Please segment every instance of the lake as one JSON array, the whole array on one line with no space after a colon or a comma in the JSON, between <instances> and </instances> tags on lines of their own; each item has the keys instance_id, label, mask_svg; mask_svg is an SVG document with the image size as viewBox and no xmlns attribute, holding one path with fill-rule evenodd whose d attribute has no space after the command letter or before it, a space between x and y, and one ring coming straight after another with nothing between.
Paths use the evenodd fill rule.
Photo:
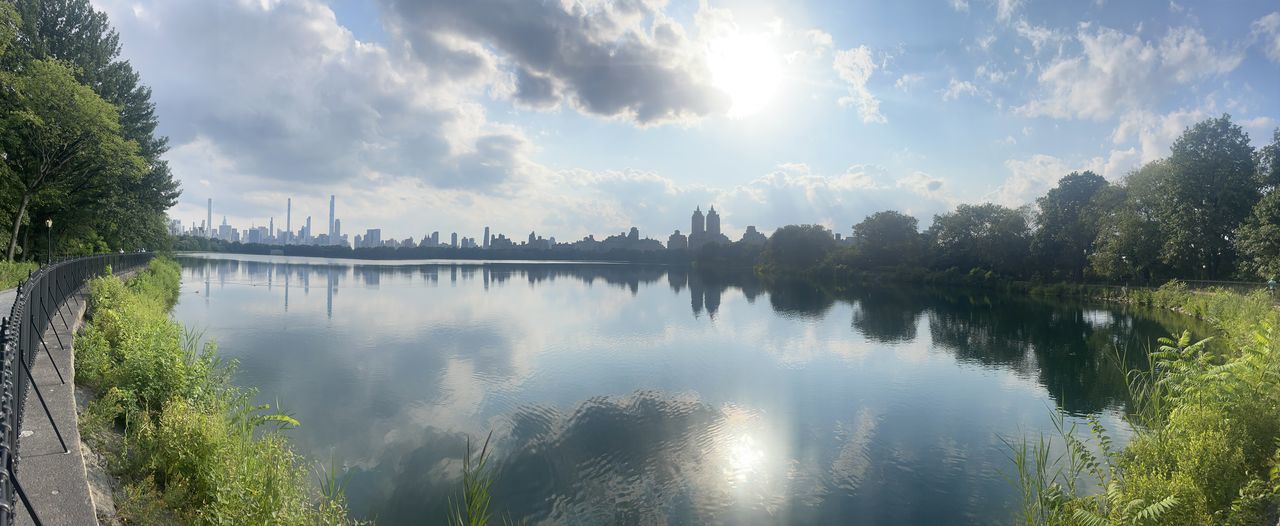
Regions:
<instances>
[{"instance_id":1,"label":"lake","mask_svg":"<svg viewBox=\"0 0 1280 526\"><path fill-rule=\"evenodd\" d=\"M261 402L277 403L302 423L288 433L299 452L315 462L346 465L348 500L354 515L386 525L440 523L457 493L468 438L477 449L492 432L495 508L508 518L533 524L986 524L1009 521L1020 497L1006 479L1013 470L1002 437L1034 436L1052 429L1051 412L1061 408L1076 420L1095 415L1123 442L1125 382L1108 357L1123 351L1134 364L1154 339L1192 322L1168 313L942 288L866 288L838 298L806 285L766 285L747 275L705 275L682 268L576 263L357 261L272 256L182 255L184 288L173 315L216 341L222 356L239 361L235 383L259 389Z\"/></svg>"}]
</instances>

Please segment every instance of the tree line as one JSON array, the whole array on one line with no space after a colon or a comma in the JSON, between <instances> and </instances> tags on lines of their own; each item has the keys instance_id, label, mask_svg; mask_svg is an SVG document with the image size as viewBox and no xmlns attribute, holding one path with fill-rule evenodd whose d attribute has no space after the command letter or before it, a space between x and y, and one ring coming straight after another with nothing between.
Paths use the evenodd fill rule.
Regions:
<instances>
[{"instance_id":1,"label":"tree line","mask_svg":"<svg viewBox=\"0 0 1280 526\"><path fill-rule=\"evenodd\" d=\"M838 243L830 231L819 225L788 225L777 230L761 250L733 246L709 248L698 255L698 264L713 267L751 260L765 274L823 273L830 276L873 275L906 277L975 275L1046 282L1114 282L1159 283L1172 279L1219 280L1271 280L1280 275L1280 149L1280 129L1275 130L1269 144L1255 150L1247 133L1226 114L1191 125L1172 145L1169 156L1146 164L1114 183L1090 171L1069 173L1033 204L1016 209L992 203L959 205L954 211L934 216L931 226L921 231L917 218L892 210L873 213L852 227L852 237Z\"/></svg>"},{"instance_id":2,"label":"tree line","mask_svg":"<svg viewBox=\"0 0 1280 526\"><path fill-rule=\"evenodd\" d=\"M6 261L41 259L50 250L61 256L118 250L163 249L168 244L165 211L175 204L180 191L163 156L168 140L156 133L157 119L150 92L128 61L121 59L119 37L104 14L95 10L88 0L0 0L0 161L0 248Z\"/></svg>"}]
</instances>

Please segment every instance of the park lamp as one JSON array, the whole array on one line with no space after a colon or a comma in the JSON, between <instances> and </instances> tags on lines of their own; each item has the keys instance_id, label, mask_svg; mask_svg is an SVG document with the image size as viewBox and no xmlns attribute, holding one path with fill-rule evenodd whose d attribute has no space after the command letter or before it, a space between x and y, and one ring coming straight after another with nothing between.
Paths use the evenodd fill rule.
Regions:
<instances>
[{"instance_id":1,"label":"park lamp","mask_svg":"<svg viewBox=\"0 0 1280 526\"><path fill-rule=\"evenodd\" d=\"M51 218L49 218L45 220L46 227L51 229L52 227L53 222Z\"/></svg>"}]
</instances>

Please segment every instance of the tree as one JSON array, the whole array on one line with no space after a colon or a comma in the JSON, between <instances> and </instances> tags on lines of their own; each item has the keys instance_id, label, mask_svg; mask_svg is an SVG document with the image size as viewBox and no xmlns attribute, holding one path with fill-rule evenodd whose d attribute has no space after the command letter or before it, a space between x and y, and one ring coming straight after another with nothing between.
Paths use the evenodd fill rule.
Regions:
<instances>
[{"instance_id":1,"label":"tree","mask_svg":"<svg viewBox=\"0 0 1280 526\"><path fill-rule=\"evenodd\" d=\"M6 257L11 262L16 252L18 233L33 198L54 195L72 195L116 178L137 178L146 167L143 159L137 155L137 144L122 138L116 109L89 88L77 82L67 67L53 60L30 61L20 74L4 73L3 112L0 117L0 147L6 161L5 178L18 192Z\"/></svg>"},{"instance_id":2,"label":"tree","mask_svg":"<svg viewBox=\"0 0 1280 526\"><path fill-rule=\"evenodd\" d=\"M1097 217L1088 213L1094 196L1109 184L1104 178L1090 171L1072 173L1062 178L1055 187L1038 200L1037 230L1032 240L1032 251L1034 256L1044 267L1055 270L1059 275L1072 277L1078 281L1083 279L1083 272L1088 263L1088 255L1093 251L1098 229Z\"/></svg>"},{"instance_id":3,"label":"tree","mask_svg":"<svg viewBox=\"0 0 1280 526\"><path fill-rule=\"evenodd\" d=\"M1202 121L1185 131L1173 144L1168 162L1172 176L1162 191L1163 199L1159 200L1158 219L1167 236L1161 250L1161 259L1181 277L1225 277L1231 274L1236 258L1232 238L1235 230L1248 216L1261 196L1252 146L1246 133L1225 114L1219 118Z\"/></svg>"},{"instance_id":4,"label":"tree","mask_svg":"<svg viewBox=\"0 0 1280 526\"><path fill-rule=\"evenodd\" d=\"M1280 192L1272 191L1262 198L1252 211L1251 216L1236 232L1235 245L1241 257L1240 266L1242 271L1251 275L1265 279L1275 279L1280 276Z\"/></svg>"},{"instance_id":5,"label":"tree","mask_svg":"<svg viewBox=\"0 0 1280 526\"><path fill-rule=\"evenodd\" d=\"M1100 189L1091 200L1087 214L1097 219L1097 236L1094 242L1094 252L1088 258L1095 273L1112 280L1137 279L1148 281L1164 274L1165 267L1160 260L1160 252L1166 236L1158 219L1158 209L1163 203L1163 193L1174 176L1168 161L1160 160L1148 164L1128 176L1122 186L1110 186Z\"/></svg>"},{"instance_id":6,"label":"tree","mask_svg":"<svg viewBox=\"0 0 1280 526\"><path fill-rule=\"evenodd\" d=\"M1263 192L1270 192L1280 188L1280 128L1276 128L1273 133L1272 142L1258 150L1255 157L1255 162L1258 183Z\"/></svg>"},{"instance_id":7,"label":"tree","mask_svg":"<svg viewBox=\"0 0 1280 526\"><path fill-rule=\"evenodd\" d=\"M167 149L167 139L154 133L158 124L150 89L140 83L139 76L128 62L120 59L119 37L104 13L95 10L88 0L17 0L16 5L22 16L20 46L2 62L6 70L17 71L31 60L56 59L68 65L78 81L90 87L100 96L118 108L121 133L125 139L135 142L147 168L142 177L117 178L114 185L99 185L90 192L86 189L54 199L39 200L31 205L38 215L59 218L58 224L78 227L79 231L59 228L59 234L85 237L87 241L102 240L112 247L131 248L154 247L166 241L165 212L176 203L180 190L162 156Z\"/></svg>"},{"instance_id":8,"label":"tree","mask_svg":"<svg viewBox=\"0 0 1280 526\"><path fill-rule=\"evenodd\" d=\"M878 212L869 216L853 227L852 243L855 254L855 260L867 267L888 267L918 261L921 249L921 242L917 218L891 210Z\"/></svg>"},{"instance_id":9,"label":"tree","mask_svg":"<svg viewBox=\"0 0 1280 526\"><path fill-rule=\"evenodd\" d=\"M821 225L788 225L775 231L766 243L763 255L763 264L774 269L789 271L798 271L812 268L822 261L835 247L835 241L831 232Z\"/></svg>"},{"instance_id":10,"label":"tree","mask_svg":"<svg viewBox=\"0 0 1280 526\"><path fill-rule=\"evenodd\" d=\"M989 203L980 205L961 204L954 212L935 216L934 223L925 234L934 253L935 264L941 268L956 267L963 269L984 268L1010 275L1020 274L1023 269L1030 242L1030 230L1026 211L1013 209L999 205Z\"/></svg>"}]
</instances>

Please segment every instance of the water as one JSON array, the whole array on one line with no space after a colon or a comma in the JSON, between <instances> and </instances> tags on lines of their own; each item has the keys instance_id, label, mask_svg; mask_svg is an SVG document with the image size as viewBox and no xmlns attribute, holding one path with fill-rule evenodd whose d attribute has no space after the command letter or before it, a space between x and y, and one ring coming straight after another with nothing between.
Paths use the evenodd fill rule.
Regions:
<instances>
[{"instance_id":1,"label":"water","mask_svg":"<svg viewBox=\"0 0 1280 526\"><path fill-rule=\"evenodd\" d=\"M1128 348L1131 361L1156 337L1186 326L1188 320L1157 312L1136 313L1104 305L1056 304L1019 297L917 288L870 288L839 299L800 285L766 287L747 276L701 276L682 269L603 264L382 262L221 255L181 258L185 284L174 316L217 340L221 354L240 362L236 383L260 388L262 402L278 403L303 423L290 433L299 452L321 462L335 460L349 467L347 494L354 514L386 524L439 523L456 494L467 438L480 443L492 431L498 475L493 502L510 519L549 524L987 524L1009 520L1019 497L1005 479L1012 467L1001 439L1051 429L1050 410L1058 407L1076 416L1096 415L1123 440L1123 379L1103 356Z\"/></svg>"}]
</instances>

